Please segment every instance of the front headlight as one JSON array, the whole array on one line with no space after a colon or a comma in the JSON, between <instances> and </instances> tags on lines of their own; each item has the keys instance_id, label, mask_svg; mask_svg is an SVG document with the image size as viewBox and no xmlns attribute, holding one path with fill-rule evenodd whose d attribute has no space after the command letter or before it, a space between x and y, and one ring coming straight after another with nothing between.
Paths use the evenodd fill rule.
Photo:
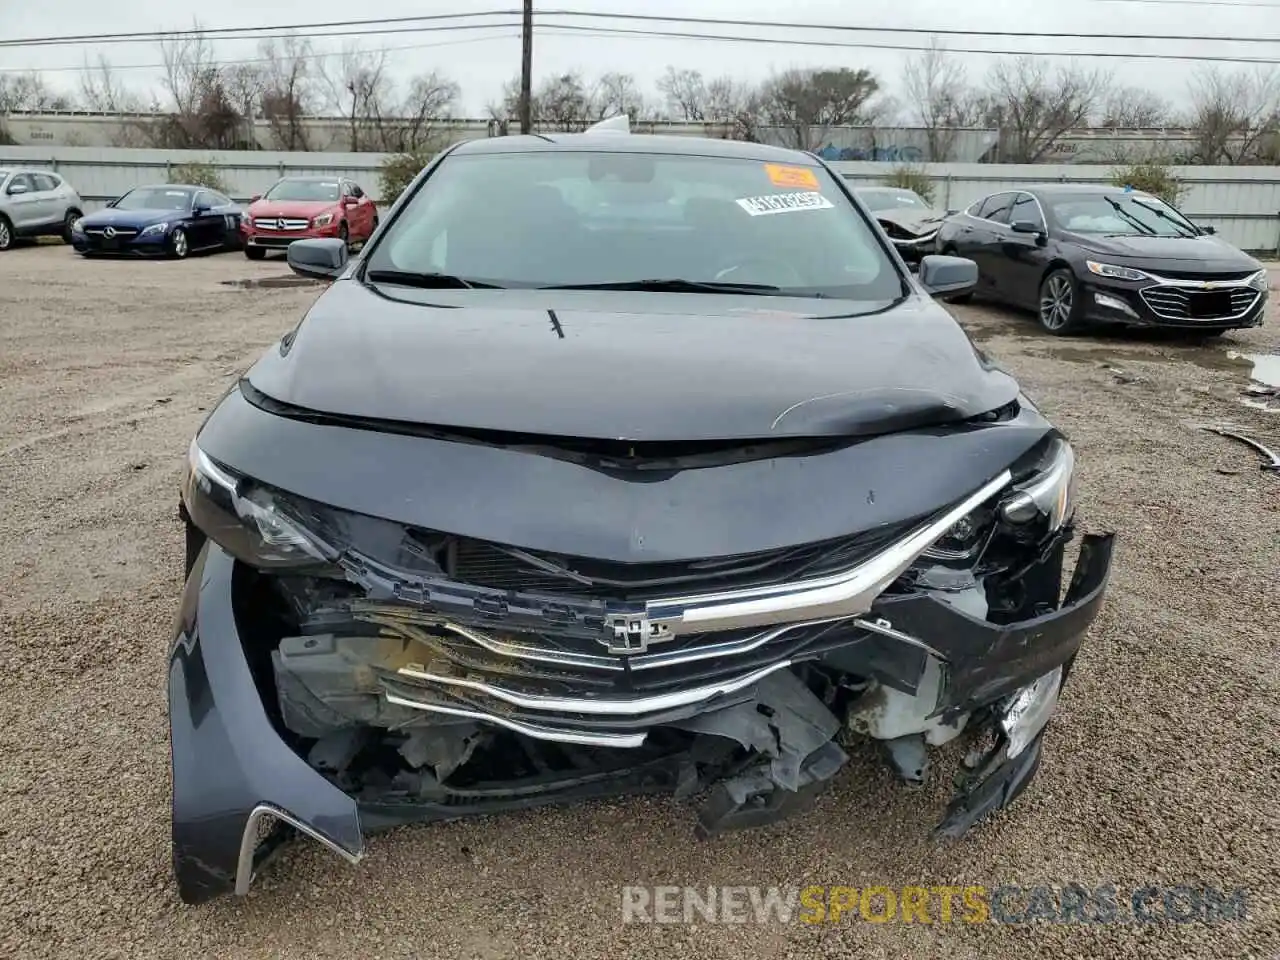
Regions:
<instances>
[{"instance_id":1,"label":"front headlight","mask_svg":"<svg viewBox=\"0 0 1280 960\"><path fill-rule=\"evenodd\" d=\"M1074 510L1076 487L1073 450L1065 440L1057 438L1047 445L1027 476L1012 485L995 505L980 506L955 524L936 542L922 553L923 557L947 564L970 563L986 551L1003 523L1006 531L1022 530L1037 537L1056 532L1070 520ZM1032 526L1038 519L1042 524Z\"/></svg>"},{"instance_id":2,"label":"front headlight","mask_svg":"<svg viewBox=\"0 0 1280 960\"><path fill-rule=\"evenodd\" d=\"M283 509L271 491L235 474L209 458L193 439L190 448L182 488L182 498L191 521L207 536L238 559L256 567L277 568L330 563L338 553Z\"/></svg>"},{"instance_id":3,"label":"front headlight","mask_svg":"<svg viewBox=\"0 0 1280 960\"><path fill-rule=\"evenodd\" d=\"M1267 292L1268 288L1268 276L1266 268L1257 272L1248 278L1248 286L1256 290L1263 292Z\"/></svg>"},{"instance_id":4,"label":"front headlight","mask_svg":"<svg viewBox=\"0 0 1280 960\"><path fill-rule=\"evenodd\" d=\"M1000 512L1003 519L1015 525L1025 524L1039 517L1045 517L1050 532L1058 530L1071 518L1075 506L1076 484L1074 452L1066 440L1058 438L1050 444L1038 469L1031 477L1016 484L1012 493L1001 502Z\"/></svg>"},{"instance_id":5,"label":"front headlight","mask_svg":"<svg viewBox=\"0 0 1280 960\"><path fill-rule=\"evenodd\" d=\"M313 226L318 228L330 225L333 221L334 217L334 213L325 213L314 218L312 222Z\"/></svg>"},{"instance_id":6,"label":"front headlight","mask_svg":"<svg viewBox=\"0 0 1280 960\"><path fill-rule=\"evenodd\" d=\"M1086 261L1086 266L1090 272L1096 275L1113 279L1132 281L1140 281L1152 279L1149 275L1141 271L1128 267L1092 261Z\"/></svg>"},{"instance_id":7,"label":"front headlight","mask_svg":"<svg viewBox=\"0 0 1280 960\"><path fill-rule=\"evenodd\" d=\"M139 236L141 237L153 235L162 234L167 230L169 225L164 221L159 223L151 224L140 231Z\"/></svg>"}]
</instances>

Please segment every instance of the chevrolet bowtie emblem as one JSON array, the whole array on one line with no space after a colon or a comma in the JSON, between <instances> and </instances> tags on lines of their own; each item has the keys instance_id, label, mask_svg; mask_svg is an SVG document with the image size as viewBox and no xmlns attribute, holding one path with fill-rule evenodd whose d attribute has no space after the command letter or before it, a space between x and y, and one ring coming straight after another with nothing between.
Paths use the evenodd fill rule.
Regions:
<instances>
[{"instance_id":1,"label":"chevrolet bowtie emblem","mask_svg":"<svg viewBox=\"0 0 1280 960\"><path fill-rule=\"evenodd\" d=\"M1216 284L1212 282L1206 282L1202 285L1202 289L1207 290L1212 290L1216 288Z\"/></svg>"}]
</instances>

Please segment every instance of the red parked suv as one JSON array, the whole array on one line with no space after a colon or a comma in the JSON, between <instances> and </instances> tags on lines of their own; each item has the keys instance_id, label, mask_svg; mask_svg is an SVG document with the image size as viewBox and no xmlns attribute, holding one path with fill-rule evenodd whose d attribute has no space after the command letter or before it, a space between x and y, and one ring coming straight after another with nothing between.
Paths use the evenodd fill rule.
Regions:
<instances>
[{"instance_id":1,"label":"red parked suv","mask_svg":"<svg viewBox=\"0 0 1280 960\"><path fill-rule=\"evenodd\" d=\"M341 238L349 243L364 242L371 236L378 223L377 207L356 183L345 178L320 176L295 176L280 179L265 194L251 198L247 216L242 219L245 256L251 259L261 259L271 249L284 250L295 240L305 238Z\"/></svg>"}]
</instances>

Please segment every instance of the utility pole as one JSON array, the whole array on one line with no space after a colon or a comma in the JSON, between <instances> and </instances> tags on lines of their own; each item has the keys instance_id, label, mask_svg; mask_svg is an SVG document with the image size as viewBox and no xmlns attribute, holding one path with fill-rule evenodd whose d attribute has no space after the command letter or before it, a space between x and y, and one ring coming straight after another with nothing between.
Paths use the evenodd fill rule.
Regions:
<instances>
[{"instance_id":1,"label":"utility pole","mask_svg":"<svg viewBox=\"0 0 1280 960\"><path fill-rule=\"evenodd\" d=\"M522 61L519 111L520 133L526 135L532 132L532 118L531 101L532 97L533 7L533 0L523 0L522 51Z\"/></svg>"}]
</instances>

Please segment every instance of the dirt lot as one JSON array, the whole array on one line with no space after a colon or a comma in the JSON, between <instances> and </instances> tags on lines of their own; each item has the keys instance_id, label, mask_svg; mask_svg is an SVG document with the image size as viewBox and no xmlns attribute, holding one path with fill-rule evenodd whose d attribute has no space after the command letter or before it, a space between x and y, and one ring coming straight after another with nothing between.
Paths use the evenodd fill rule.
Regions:
<instances>
[{"instance_id":1,"label":"dirt lot","mask_svg":"<svg viewBox=\"0 0 1280 960\"><path fill-rule=\"evenodd\" d=\"M1280 955L1277 854L1280 844L1280 669L1277 664L1280 617L1280 476L1263 475L1250 449L1194 428L1199 422L1230 423L1280 448L1280 417L1239 403L1250 367L1226 351L1280 353L1280 319L1208 347L1152 337L1062 341L1039 335L1029 318L976 308L956 308L963 321L1078 444L1086 524L1122 535L1108 606L1079 659L1036 783L1016 806L957 845L940 849L924 838L949 792L940 773L925 791L900 789L869 755L857 755L811 817L704 845L692 840L692 809L663 797L401 831L371 840L367 861L351 869L312 845L298 845L260 879L249 898L192 910L178 904L169 880L165 655L179 590L180 547L175 488L188 439L231 378L300 317L315 289L235 289L224 281L284 274L283 264L226 255L179 263L77 262L65 247L38 247L0 254L0 747L0 950L5 958L289 957L810 957L1275 957ZM1137 887L1195 882L1248 890L1248 920L1222 924L913 924L622 926L620 884L1054 885Z\"/></svg>"}]
</instances>

